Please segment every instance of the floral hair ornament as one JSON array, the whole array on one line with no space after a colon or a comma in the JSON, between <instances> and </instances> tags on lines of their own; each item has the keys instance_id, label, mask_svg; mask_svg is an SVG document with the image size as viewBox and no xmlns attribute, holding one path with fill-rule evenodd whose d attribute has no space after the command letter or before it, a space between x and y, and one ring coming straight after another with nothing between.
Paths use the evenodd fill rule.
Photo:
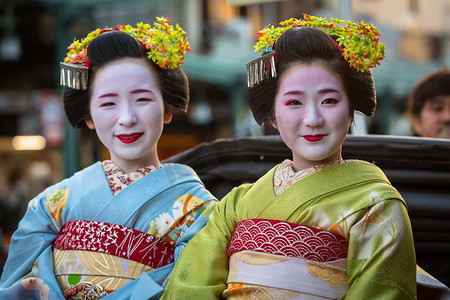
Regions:
<instances>
[{"instance_id":1,"label":"floral hair ornament","mask_svg":"<svg viewBox=\"0 0 450 300\"><path fill-rule=\"evenodd\" d=\"M385 54L385 45L379 42L380 31L372 24L368 24L363 21L356 23L351 21L347 21L347 25L343 26L346 21L334 18L331 18L331 22L328 22L327 18L317 17L303 14L303 19L297 19L293 18L279 23L278 27L271 26L257 32L260 38L256 39L255 52L262 51L266 52L262 56L247 63L248 83L249 88L259 83L263 80L271 77L276 78L276 73L273 45L284 32L291 28L300 27L314 27L330 35L335 35L338 37L335 42L338 50L348 63L350 67L362 72L366 71L379 65Z\"/></svg>"},{"instance_id":2,"label":"floral hair ornament","mask_svg":"<svg viewBox=\"0 0 450 300\"><path fill-rule=\"evenodd\" d=\"M114 31L122 31L130 35L143 45L147 51L149 59L156 63L160 68L167 69L174 69L181 65L185 56L186 51L191 51L190 46L186 38L183 35L187 33L177 24L175 28L171 25L169 25L170 21L166 18L162 17L157 17L157 22L154 22L153 27L148 24L138 23L136 28L129 25L119 25L114 28L97 29L91 32L84 38L80 40L76 40L68 47L69 51L65 59L60 65L61 69L60 84L71 88L85 90L88 84L88 72L90 65L87 56L87 49L91 41L98 36L105 32Z\"/></svg>"}]
</instances>

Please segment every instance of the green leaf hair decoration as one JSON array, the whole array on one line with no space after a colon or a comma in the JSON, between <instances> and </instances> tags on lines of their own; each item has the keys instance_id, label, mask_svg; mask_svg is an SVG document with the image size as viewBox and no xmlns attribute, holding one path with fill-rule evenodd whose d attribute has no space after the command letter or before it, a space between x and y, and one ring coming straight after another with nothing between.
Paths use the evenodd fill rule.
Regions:
<instances>
[{"instance_id":1,"label":"green leaf hair decoration","mask_svg":"<svg viewBox=\"0 0 450 300\"><path fill-rule=\"evenodd\" d=\"M359 71L363 72L375 67L380 64L380 61L384 59L385 53L385 45L379 41L380 31L372 24L368 24L363 21L356 23L351 21L347 21L347 26L342 26L346 21L335 18L331 18L331 22L328 22L327 18L317 17L303 14L303 19L292 18L279 23L279 27L267 27L257 32L261 37L256 39L255 52L262 51L271 51L273 45L284 32L290 28L306 26L316 28L328 34L337 36L338 49L349 64L349 66Z\"/></svg>"},{"instance_id":2,"label":"green leaf hair decoration","mask_svg":"<svg viewBox=\"0 0 450 300\"><path fill-rule=\"evenodd\" d=\"M123 31L131 36L141 43L145 47L148 52L148 58L155 62L158 66L164 69L174 69L181 65L185 56L186 51L192 51L186 38L183 35L187 33L177 24L175 28L170 24L169 18L157 17L157 22L154 22L153 27L148 24L138 23L135 28L129 25L119 25L114 28L97 29L91 32L84 38L80 40L76 40L68 47L69 51L64 61L66 63L77 64L85 64L87 61L87 48L91 41L96 37L105 32L117 30Z\"/></svg>"}]
</instances>

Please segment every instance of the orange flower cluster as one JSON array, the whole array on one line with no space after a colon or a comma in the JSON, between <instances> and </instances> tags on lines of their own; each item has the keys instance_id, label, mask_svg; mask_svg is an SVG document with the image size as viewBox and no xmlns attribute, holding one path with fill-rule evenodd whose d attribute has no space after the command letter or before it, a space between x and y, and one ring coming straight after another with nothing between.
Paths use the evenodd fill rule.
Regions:
<instances>
[{"instance_id":1,"label":"orange flower cluster","mask_svg":"<svg viewBox=\"0 0 450 300\"><path fill-rule=\"evenodd\" d=\"M385 56L385 45L379 41L380 31L372 24L367 24L363 21L356 23L351 21L347 21L347 26L342 26L346 21L334 18L331 18L331 22L328 22L327 18L317 17L304 14L302 19L293 18L280 22L280 26L276 27L272 26L257 32L261 37L256 39L255 52L264 50L269 51L276 40L287 30L291 28L304 26L317 28L325 33L338 36L337 42L344 57L352 68L362 72L370 69L376 67Z\"/></svg>"},{"instance_id":2,"label":"orange flower cluster","mask_svg":"<svg viewBox=\"0 0 450 300\"><path fill-rule=\"evenodd\" d=\"M87 50L88 46L93 39L103 33L108 31L117 30L123 31L133 37L143 45L148 51L148 58L154 61L160 67L166 69L172 69L176 68L183 63L186 51L191 51L189 44L186 38L183 35L187 33L177 24L175 28L170 24L169 18L157 17L157 22L154 22L153 27L148 24L138 23L136 28L129 25L119 25L114 28L97 29L91 32L84 38L80 40L76 40L68 47L69 51L64 61L67 63L77 63L84 64L87 60Z\"/></svg>"}]
</instances>

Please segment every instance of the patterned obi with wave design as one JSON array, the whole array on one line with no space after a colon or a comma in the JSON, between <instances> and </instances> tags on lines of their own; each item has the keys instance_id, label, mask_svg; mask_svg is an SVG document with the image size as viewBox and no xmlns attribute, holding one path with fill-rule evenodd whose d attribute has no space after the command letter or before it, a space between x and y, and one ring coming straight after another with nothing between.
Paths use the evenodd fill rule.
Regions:
<instances>
[{"instance_id":1,"label":"patterned obi with wave design","mask_svg":"<svg viewBox=\"0 0 450 300\"><path fill-rule=\"evenodd\" d=\"M337 299L347 291L346 262L348 247L348 240L343 237L324 230L277 220L257 219L247 219L239 222L236 226L228 251L230 258L230 267L226 290L222 296L229 299L236 297L243 299L250 299L251 295L263 295L280 296L298 299Z\"/></svg>"},{"instance_id":2,"label":"patterned obi with wave design","mask_svg":"<svg viewBox=\"0 0 450 300\"><path fill-rule=\"evenodd\" d=\"M70 286L85 282L89 282L100 285L109 293L118 289L138 277L144 272L149 272L154 269L168 264L174 261L174 246L152 235L121 225L102 222L78 220L68 222L63 226L53 245L55 276L62 290Z\"/></svg>"}]
</instances>

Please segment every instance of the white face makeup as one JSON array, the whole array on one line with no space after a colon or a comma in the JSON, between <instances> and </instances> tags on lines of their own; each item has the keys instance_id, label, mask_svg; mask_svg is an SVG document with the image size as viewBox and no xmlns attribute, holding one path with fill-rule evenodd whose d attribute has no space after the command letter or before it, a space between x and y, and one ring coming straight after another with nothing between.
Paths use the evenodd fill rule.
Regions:
<instances>
[{"instance_id":1,"label":"white face makeup","mask_svg":"<svg viewBox=\"0 0 450 300\"><path fill-rule=\"evenodd\" d=\"M85 120L89 128L95 129L100 140L109 150L112 159L123 171L128 172L153 164L159 163L157 152L157 143L162 133L164 123L170 123L172 114L170 109L164 110L164 104L154 72L140 60L132 59L124 59L106 66L98 71L93 81L90 108L90 117Z\"/></svg>"},{"instance_id":2,"label":"white face makeup","mask_svg":"<svg viewBox=\"0 0 450 300\"><path fill-rule=\"evenodd\" d=\"M281 83L275 99L275 119L271 122L279 131L282 138L293 154L293 166L296 171L308 168L318 164L330 162L341 159L341 149L352 120L349 110L349 101L342 84L335 74L329 71L318 63L308 64L298 64L289 68L281 79Z\"/></svg>"}]
</instances>

